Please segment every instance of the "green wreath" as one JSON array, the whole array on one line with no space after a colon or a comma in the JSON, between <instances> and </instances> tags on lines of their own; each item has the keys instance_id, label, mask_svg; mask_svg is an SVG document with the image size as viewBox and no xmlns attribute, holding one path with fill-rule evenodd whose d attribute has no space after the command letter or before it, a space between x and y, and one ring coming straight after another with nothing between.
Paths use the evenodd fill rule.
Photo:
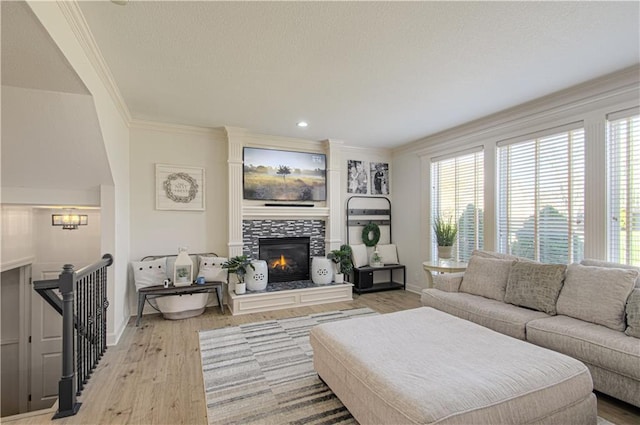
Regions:
<instances>
[{"instance_id":1,"label":"green wreath","mask_svg":"<svg viewBox=\"0 0 640 425\"><path fill-rule=\"evenodd\" d=\"M371 247L375 246L379 242L380 236L380 229L378 225L372 222L364 226L361 237L363 242L367 247ZM372 239L369 237L371 232L373 235Z\"/></svg>"}]
</instances>

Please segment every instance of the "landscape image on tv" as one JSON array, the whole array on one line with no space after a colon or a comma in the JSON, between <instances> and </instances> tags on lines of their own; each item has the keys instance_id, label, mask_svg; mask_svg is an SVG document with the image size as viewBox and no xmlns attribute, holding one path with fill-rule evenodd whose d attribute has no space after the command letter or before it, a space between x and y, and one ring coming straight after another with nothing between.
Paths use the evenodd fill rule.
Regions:
<instances>
[{"instance_id":1,"label":"landscape image on tv","mask_svg":"<svg viewBox=\"0 0 640 425\"><path fill-rule=\"evenodd\" d=\"M326 156L322 154L244 147L244 158L243 179L244 199L253 200L298 201L326 201Z\"/></svg>"}]
</instances>

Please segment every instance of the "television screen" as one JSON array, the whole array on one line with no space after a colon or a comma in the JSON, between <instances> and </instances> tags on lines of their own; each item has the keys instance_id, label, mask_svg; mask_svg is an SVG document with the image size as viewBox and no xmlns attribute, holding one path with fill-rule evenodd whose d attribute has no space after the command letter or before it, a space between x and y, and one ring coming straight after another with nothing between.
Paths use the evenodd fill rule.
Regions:
<instances>
[{"instance_id":1,"label":"television screen","mask_svg":"<svg viewBox=\"0 0 640 425\"><path fill-rule=\"evenodd\" d=\"M243 181L244 199L251 200L297 201L326 201L326 156L321 154L245 147L243 153L244 164L243 173Z\"/></svg>"}]
</instances>

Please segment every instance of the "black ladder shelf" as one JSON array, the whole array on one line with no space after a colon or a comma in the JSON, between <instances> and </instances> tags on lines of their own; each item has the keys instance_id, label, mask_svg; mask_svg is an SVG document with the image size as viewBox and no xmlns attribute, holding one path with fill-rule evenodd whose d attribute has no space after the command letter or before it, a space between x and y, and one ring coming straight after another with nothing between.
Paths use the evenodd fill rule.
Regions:
<instances>
[{"instance_id":1,"label":"black ladder shelf","mask_svg":"<svg viewBox=\"0 0 640 425\"><path fill-rule=\"evenodd\" d=\"M392 243L391 216L391 201L385 197L352 196L347 201L346 223L347 227L347 244L350 244L350 233L353 228L363 227L370 223L376 223L379 227L388 229L388 243ZM358 294L391 290L406 289L406 267L401 264L386 264L380 267L373 267L367 266L358 268L354 267L352 274L347 276L347 280L354 285L352 290ZM377 208L361 208L372 204L377 205ZM383 275L383 280L379 281L376 280L377 275ZM401 281L397 279L401 273Z\"/></svg>"}]
</instances>

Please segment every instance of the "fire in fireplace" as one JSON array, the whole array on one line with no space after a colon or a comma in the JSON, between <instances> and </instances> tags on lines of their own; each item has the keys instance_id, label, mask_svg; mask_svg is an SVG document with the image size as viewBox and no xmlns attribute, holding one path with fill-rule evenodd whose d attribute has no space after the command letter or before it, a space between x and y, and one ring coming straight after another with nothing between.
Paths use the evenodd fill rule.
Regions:
<instances>
[{"instance_id":1,"label":"fire in fireplace","mask_svg":"<svg viewBox=\"0 0 640 425\"><path fill-rule=\"evenodd\" d=\"M309 251L310 241L310 237L291 237L289 238L263 238L259 239L259 259L266 261L268 266L268 276L269 282L285 282L309 279L309 261L310 255Z\"/></svg>"}]
</instances>

